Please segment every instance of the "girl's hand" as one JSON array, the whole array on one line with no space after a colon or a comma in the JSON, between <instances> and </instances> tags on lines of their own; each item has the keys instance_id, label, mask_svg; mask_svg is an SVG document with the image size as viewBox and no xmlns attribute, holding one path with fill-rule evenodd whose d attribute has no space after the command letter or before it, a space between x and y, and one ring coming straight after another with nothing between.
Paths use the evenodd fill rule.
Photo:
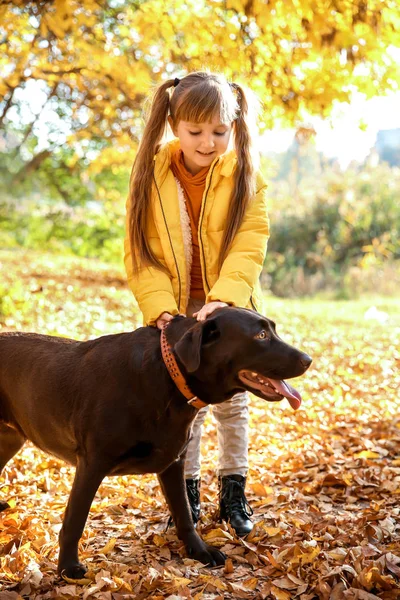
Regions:
<instances>
[{"instance_id":1,"label":"girl's hand","mask_svg":"<svg viewBox=\"0 0 400 600\"><path fill-rule=\"evenodd\" d=\"M157 328L162 329L165 323L170 321L174 318L173 317L170 313L166 312L163 312L159 317L156 322Z\"/></svg>"},{"instance_id":2,"label":"girl's hand","mask_svg":"<svg viewBox=\"0 0 400 600\"><path fill-rule=\"evenodd\" d=\"M195 313L193 313L193 317L196 317L198 321L204 321L209 315L213 313L216 309L228 306L228 304L224 302L218 301L214 301L204 305L200 310Z\"/></svg>"}]
</instances>

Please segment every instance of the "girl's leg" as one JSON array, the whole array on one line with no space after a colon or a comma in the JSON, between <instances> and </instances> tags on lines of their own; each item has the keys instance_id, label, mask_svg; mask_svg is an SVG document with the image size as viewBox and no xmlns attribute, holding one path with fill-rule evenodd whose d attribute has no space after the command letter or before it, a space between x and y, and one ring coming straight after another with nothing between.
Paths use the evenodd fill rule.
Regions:
<instances>
[{"instance_id":1,"label":"girl's leg","mask_svg":"<svg viewBox=\"0 0 400 600\"><path fill-rule=\"evenodd\" d=\"M192 425L192 430L191 439L188 446L185 461L185 479L198 480L200 477L201 455L201 429L209 407L205 407L199 411ZM186 313L188 317L193 316L193 313L201 309L204 304L201 300L190 298Z\"/></svg>"},{"instance_id":2,"label":"girl's leg","mask_svg":"<svg viewBox=\"0 0 400 600\"><path fill-rule=\"evenodd\" d=\"M248 394L244 392L221 404L213 407L213 413L217 421L219 456L219 477L231 474L246 476L248 468L248 409L247 404ZM192 431L192 438L189 444L185 462L185 479L198 479L200 475L200 462L201 428L207 412L207 407L200 410L193 424ZM190 298L187 309L187 316L191 316L203 306L203 301Z\"/></svg>"},{"instance_id":3,"label":"girl's leg","mask_svg":"<svg viewBox=\"0 0 400 600\"><path fill-rule=\"evenodd\" d=\"M218 444L219 450L218 475L221 477L233 474L240 475L246 477L248 469L248 396L247 391L234 396L233 398L221 404L213 406L213 415L217 422Z\"/></svg>"},{"instance_id":4,"label":"girl's leg","mask_svg":"<svg viewBox=\"0 0 400 600\"><path fill-rule=\"evenodd\" d=\"M191 438L187 450L185 460L185 479L200 479L201 454L200 448L201 444L201 440L202 426L209 408L204 406L198 413L193 423L192 427Z\"/></svg>"},{"instance_id":5,"label":"girl's leg","mask_svg":"<svg viewBox=\"0 0 400 600\"><path fill-rule=\"evenodd\" d=\"M248 465L248 394L244 392L235 396L230 400L213 407L213 413L217 421L217 425L219 452L219 463L218 467L220 487L220 518L229 521L239 536L243 536L249 533L253 527L250 517L252 512L245 495L245 488Z\"/></svg>"}]
</instances>

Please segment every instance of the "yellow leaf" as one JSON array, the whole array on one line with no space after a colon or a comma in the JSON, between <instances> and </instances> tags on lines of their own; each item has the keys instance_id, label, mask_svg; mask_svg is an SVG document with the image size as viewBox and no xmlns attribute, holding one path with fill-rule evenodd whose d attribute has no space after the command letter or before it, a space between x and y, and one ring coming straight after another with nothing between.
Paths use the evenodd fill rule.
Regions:
<instances>
[{"instance_id":1,"label":"yellow leaf","mask_svg":"<svg viewBox=\"0 0 400 600\"><path fill-rule=\"evenodd\" d=\"M264 484L258 483L253 483L251 486L251 490L252 490L254 494L263 497L267 497L267 496L272 494L274 490L271 487L267 486L262 485Z\"/></svg>"},{"instance_id":2,"label":"yellow leaf","mask_svg":"<svg viewBox=\"0 0 400 600\"><path fill-rule=\"evenodd\" d=\"M109 554L113 550L117 540L116 538L111 538L106 545L102 548L97 551L105 555Z\"/></svg>"},{"instance_id":3,"label":"yellow leaf","mask_svg":"<svg viewBox=\"0 0 400 600\"><path fill-rule=\"evenodd\" d=\"M380 458L380 454L379 453L368 450L364 450L360 452L355 454L354 453L354 458L360 458L373 459Z\"/></svg>"},{"instance_id":4,"label":"yellow leaf","mask_svg":"<svg viewBox=\"0 0 400 600\"><path fill-rule=\"evenodd\" d=\"M313 549L312 549L310 553L304 554L303 554L299 557L301 564L308 564L312 563L319 554L321 550L319 546L318 545Z\"/></svg>"},{"instance_id":5,"label":"yellow leaf","mask_svg":"<svg viewBox=\"0 0 400 600\"><path fill-rule=\"evenodd\" d=\"M275 586L271 586L271 595L272 593L274 599L277 600L291 600L291 595L287 592L284 591L280 589Z\"/></svg>"},{"instance_id":6,"label":"yellow leaf","mask_svg":"<svg viewBox=\"0 0 400 600\"><path fill-rule=\"evenodd\" d=\"M264 529L268 536L272 537L278 534L280 534L282 533L280 528L276 527L265 527Z\"/></svg>"},{"instance_id":7,"label":"yellow leaf","mask_svg":"<svg viewBox=\"0 0 400 600\"><path fill-rule=\"evenodd\" d=\"M256 578L249 578L243 582L243 585L247 588L253 590L255 589L258 583L258 579Z\"/></svg>"},{"instance_id":8,"label":"yellow leaf","mask_svg":"<svg viewBox=\"0 0 400 600\"><path fill-rule=\"evenodd\" d=\"M223 591L227 589L227 585L221 580L219 578L207 575L202 575L199 577L199 581L210 584L218 589L223 590Z\"/></svg>"},{"instance_id":9,"label":"yellow leaf","mask_svg":"<svg viewBox=\"0 0 400 600\"><path fill-rule=\"evenodd\" d=\"M270 551L266 550L264 552L264 556L266 556L270 562L274 567L279 567L279 564L273 556Z\"/></svg>"},{"instance_id":10,"label":"yellow leaf","mask_svg":"<svg viewBox=\"0 0 400 600\"><path fill-rule=\"evenodd\" d=\"M343 396L343 392L341 387L338 385L336 385L333 390L333 399L336 403L337 402L341 400Z\"/></svg>"},{"instance_id":11,"label":"yellow leaf","mask_svg":"<svg viewBox=\"0 0 400 600\"><path fill-rule=\"evenodd\" d=\"M205 535L204 536L204 540L208 542L216 538L226 538L229 540L233 540L233 538L231 534L228 533L230 532L225 531L220 528L217 528L212 530Z\"/></svg>"},{"instance_id":12,"label":"yellow leaf","mask_svg":"<svg viewBox=\"0 0 400 600\"><path fill-rule=\"evenodd\" d=\"M86 578L78 579L72 579L67 577L61 573L61 576L63 580L71 584L84 585L88 585L93 583L91 579Z\"/></svg>"},{"instance_id":13,"label":"yellow leaf","mask_svg":"<svg viewBox=\"0 0 400 600\"><path fill-rule=\"evenodd\" d=\"M132 593L132 588L129 584L129 583L122 579L116 576L113 576L113 580L118 586L118 591L121 590L128 591L126 592Z\"/></svg>"},{"instance_id":14,"label":"yellow leaf","mask_svg":"<svg viewBox=\"0 0 400 600\"><path fill-rule=\"evenodd\" d=\"M168 542L165 538L157 534L155 534L152 539L153 542L156 546L161 547L167 544Z\"/></svg>"},{"instance_id":15,"label":"yellow leaf","mask_svg":"<svg viewBox=\"0 0 400 600\"><path fill-rule=\"evenodd\" d=\"M229 558L225 561L224 572L224 573L228 574L233 573L234 569L232 560L233 559Z\"/></svg>"},{"instance_id":16,"label":"yellow leaf","mask_svg":"<svg viewBox=\"0 0 400 600\"><path fill-rule=\"evenodd\" d=\"M63 38L65 34L62 23L60 20L48 13L48 14L43 15L42 19L46 21L46 24L49 30L57 37L61 39Z\"/></svg>"},{"instance_id":17,"label":"yellow leaf","mask_svg":"<svg viewBox=\"0 0 400 600\"><path fill-rule=\"evenodd\" d=\"M183 587L191 583L191 580L187 578L181 577L175 577L174 575L173 580L173 582L176 587Z\"/></svg>"}]
</instances>

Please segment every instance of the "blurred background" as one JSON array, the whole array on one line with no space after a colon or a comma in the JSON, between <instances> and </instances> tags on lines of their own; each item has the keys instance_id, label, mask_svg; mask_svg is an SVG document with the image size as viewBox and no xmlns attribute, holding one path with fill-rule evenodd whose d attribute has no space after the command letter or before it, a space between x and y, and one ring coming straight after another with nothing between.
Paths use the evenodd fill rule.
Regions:
<instances>
[{"instance_id":1,"label":"blurred background","mask_svg":"<svg viewBox=\"0 0 400 600\"><path fill-rule=\"evenodd\" d=\"M124 235L124 210L130 170L142 129L144 101L154 85L167 78L205 67L222 71L232 80L246 84L259 96L263 107L260 123L260 143L263 173L268 180L272 231L263 277L265 291L281 297L313 296L327 299L346 299L368 294L396 295L400 288L400 8L397 0L216 0L208 3L201 0L104 0L4 1L0 5L0 247L3 251L3 286L0 290L0 318L23 294L17 283L4 285L7 260L43 253L95 259L122 273L122 242Z\"/></svg>"}]
</instances>

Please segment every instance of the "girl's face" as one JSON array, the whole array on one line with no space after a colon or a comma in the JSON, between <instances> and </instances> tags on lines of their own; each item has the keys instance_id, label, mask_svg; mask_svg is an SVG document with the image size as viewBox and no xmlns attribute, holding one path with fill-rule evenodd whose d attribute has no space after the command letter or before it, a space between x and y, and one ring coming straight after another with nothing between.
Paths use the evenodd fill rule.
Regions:
<instances>
[{"instance_id":1,"label":"girl's face","mask_svg":"<svg viewBox=\"0 0 400 600\"><path fill-rule=\"evenodd\" d=\"M202 169L210 166L214 159L223 154L227 149L229 144L232 128L232 123L223 123L215 116L211 122L199 123L192 123L180 120L176 128L173 123L171 117L169 117L169 122L175 136L179 138L185 165L188 171L193 175L197 174Z\"/></svg>"}]
</instances>

